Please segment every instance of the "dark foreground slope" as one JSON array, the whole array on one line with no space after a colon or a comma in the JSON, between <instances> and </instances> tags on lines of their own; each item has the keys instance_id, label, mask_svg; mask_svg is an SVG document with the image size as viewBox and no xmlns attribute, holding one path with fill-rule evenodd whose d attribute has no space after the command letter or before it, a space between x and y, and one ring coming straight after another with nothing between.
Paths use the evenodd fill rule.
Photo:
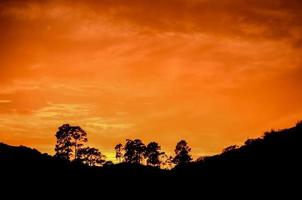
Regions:
<instances>
[{"instance_id":1,"label":"dark foreground slope","mask_svg":"<svg viewBox=\"0 0 302 200\"><path fill-rule=\"evenodd\" d=\"M302 123L298 123L296 126L291 128L277 131L266 132L263 137L255 139L249 139L240 147L232 146L224 150L221 154L214 156L202 158L191 164L175 170L179 176L180 175L195 178L223 180L234 180L244 182L248 180L259 180L266 182L284 180L284 179L293 180L301 178L302 166L301 162L302 160Z\"/></svg>"},{"instance_id":2,"label":"dark foreground slope","mask_svg":"<svg viewBox=\"0 0 302 200\"><path fill-rule=\"evenodd\" d=\"M293 192L300 185L301 179L301 174L302 122L293 127L288 129L267 133L261 138L246 141L244 145L240 147L227 148L224 152L218 155L200 159L186 166L178 167L169 171L139 165L121 164L98 168L87 167L80 164L72 163L54 159L53 157L46 154L42 154L36 150L25 147L15 147L3 144L0 144L0 165L1 185L10 186L14 188L29 186L33 183L42 186L50 185L58 189L66 188L70 187L74 189L75 184L84 187L101 187L114 188L119 191L124 190L124 192L135 191L139 188L148 190L150 193L158 191L165 191L169 187L173 188L174 192L185 193L203 192L207 188L231 188L237 191L239 187L252 192L256 189L259 190L264 190L270 187L275 189L275 191L289 191Z\"/></svg>"}]
</instances>

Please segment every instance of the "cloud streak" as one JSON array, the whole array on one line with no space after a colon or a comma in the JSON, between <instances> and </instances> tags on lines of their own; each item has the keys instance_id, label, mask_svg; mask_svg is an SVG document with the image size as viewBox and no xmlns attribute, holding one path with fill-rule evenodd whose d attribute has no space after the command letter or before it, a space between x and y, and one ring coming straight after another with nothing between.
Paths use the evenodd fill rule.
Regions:
<instances>
[{"instance_id":1,"label":"cloud streak","mask_svg":"<svg viewBox=\"0 0 302 200\"><path fill-rule=\"evenodd\" d=\"M6 100L0 99L0 104L4 104L11 103L11 100Z\"/></svg>"}]
</instances>

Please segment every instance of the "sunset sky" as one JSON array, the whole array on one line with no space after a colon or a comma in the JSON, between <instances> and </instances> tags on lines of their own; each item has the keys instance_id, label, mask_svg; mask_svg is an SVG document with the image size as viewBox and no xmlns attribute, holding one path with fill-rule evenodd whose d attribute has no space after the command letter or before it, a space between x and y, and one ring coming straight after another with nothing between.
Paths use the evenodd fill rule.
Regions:
<instances>
[{"instance_id":1,"label":"sunset sky","mask_svg":"<svg viewBox=\"0 0 302 200\"><path fill-rule=\"evenodd\" d=\"M88 132L89 146L97 147L111 159L115 144L130 139L140 138L144 142L157 141L166 152L172 153L177 141L185 138L191 147L194 157L218 153L226 146L243 143L246 139L261 136L263 132L272 128L284 128L293 125L302 117L302 2L297 0L99 0L71 1L4 0L0 2L0 141L10 144L31 146L43 152L54 154L55 134L58 127L65 123L80 126Z\"/></svg>"}]
</instances>

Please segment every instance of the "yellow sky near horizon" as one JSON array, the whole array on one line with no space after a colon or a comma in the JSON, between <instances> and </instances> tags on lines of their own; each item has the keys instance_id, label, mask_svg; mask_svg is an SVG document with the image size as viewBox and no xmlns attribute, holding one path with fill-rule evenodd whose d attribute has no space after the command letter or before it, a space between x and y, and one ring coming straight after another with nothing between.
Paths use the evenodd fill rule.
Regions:
<instances>
[{"instance_id":1,"label":"yellow sky near horizon","mask_svg":"<svg viewBox=\"0 0 302 200\"><path fill-rule=\"evenodd\" d=\"M145 143L157 141L165 151L172 153L176 143L181 139L186 139L191 147L194 157L217 153L230 144L242 144L246 139L259 136L265 131L274 128L285 128L293 125L302 118L302 63L301 59L302 37L302 3L296 0L235 0L231 1L225 0L212 1L208 0L106 0L100 1L90 0L77 2L66 0L43 1L33 0L25 1L0 1L0 141L16 145L27 145L52 154L55 143L55 132L60 125L67 123L80 126L88 132L89 145L98 148L111 159L114 145L129 139L141 138Z\"/></svg>"}]
</instances>

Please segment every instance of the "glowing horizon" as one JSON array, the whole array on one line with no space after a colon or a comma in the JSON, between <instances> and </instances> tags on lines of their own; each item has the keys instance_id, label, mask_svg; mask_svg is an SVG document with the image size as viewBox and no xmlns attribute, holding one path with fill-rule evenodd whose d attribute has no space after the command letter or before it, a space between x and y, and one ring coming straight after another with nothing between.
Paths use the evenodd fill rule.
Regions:
<instances>
[{"instance_id":1,"label":"glowing horizon","mask_svg":"<svg viewBox=\"0 0 302 200\"><path fill-rule=\"evenodd\" d=\"M233 144L242 144L246 139L259 136L266 130L289 127L302 118L302 63L301 59L302 37L302 3L294 0L255 0L247 1L173 0L160 1L134 0L108 0L98 1L92 0L73 2L67 0L43 1L30 0L26 1L0 1L0 28L1 32L0 75L0 141L11 144L30 146L53 155L57 128L65 123L81 126L88 134L88 144L99 149L111 159L115 144L139 137L144 143L155 141L161 145L164 151L172 153L177 142L181 139L187 140L192 149L194 157L219 153L223 148Z\"/></svg>"}]
</instances>

